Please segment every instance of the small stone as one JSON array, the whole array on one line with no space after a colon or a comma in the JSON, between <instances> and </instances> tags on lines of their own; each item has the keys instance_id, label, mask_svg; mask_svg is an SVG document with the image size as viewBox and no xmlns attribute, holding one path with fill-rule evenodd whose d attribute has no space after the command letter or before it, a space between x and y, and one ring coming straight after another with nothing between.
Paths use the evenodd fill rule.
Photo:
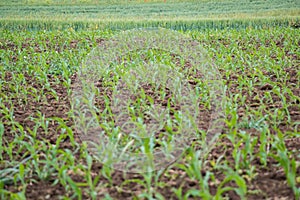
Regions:
<instances>
[{"instance_id":1,"label":"small stone","mask_svg":"<svg viewBox=\"0 0 300 200\"><path fill-rule=\"evenodd\" d=\"M262 88L259 89L264 90L272 90L273 88L273 86L267 83L268 84L266 84L260 87Z\"/></svg>"}]
</instances>

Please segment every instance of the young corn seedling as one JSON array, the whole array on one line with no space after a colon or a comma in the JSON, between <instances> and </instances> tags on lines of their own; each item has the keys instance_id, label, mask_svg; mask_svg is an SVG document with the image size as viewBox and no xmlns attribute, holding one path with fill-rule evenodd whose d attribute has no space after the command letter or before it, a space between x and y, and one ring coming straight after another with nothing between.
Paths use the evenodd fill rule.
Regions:
<instances>
[{"instance_id":1,"label":"young corn seedling","mask_svg":"<svg viewBox=\"0 0 300 200\"><path fill-rule=\"evenodd\" d=\"M276 154L272 154L271 156L276 160L283 169L286 176L287 182L288 184L292 189L294 193L296 199L300 199L300 190L297 186L296 179L296 170L297 170L296 166L296 162L295 157L291 159L288 151L285 145L283 133L279 130L277 130L277 136L273 136L274 138L274 142L272 145L272 147L277 150Z\"/></svg>"}]
</instances>

